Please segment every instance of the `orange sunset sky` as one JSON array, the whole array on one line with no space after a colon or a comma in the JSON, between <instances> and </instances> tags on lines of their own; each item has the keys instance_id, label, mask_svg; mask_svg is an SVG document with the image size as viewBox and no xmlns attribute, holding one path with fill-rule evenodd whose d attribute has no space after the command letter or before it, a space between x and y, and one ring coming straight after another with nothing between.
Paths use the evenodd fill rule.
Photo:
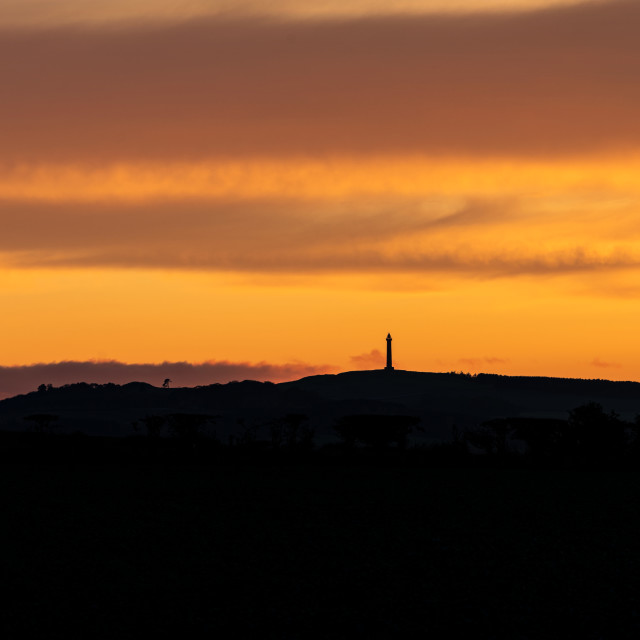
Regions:
<instances>
[{"instance_id":1,"label":"orange sunset sky","mask_svg":"<svg viewBox=\"0 0 640 640\"><path fill-rule=\"evenodd\" d=\"M386 333L391 331L397 369L640 380L640 3L636 0L401 0L395 3L354 0L245 2L225 0L0 0L0 397L34 389L40 383L173 380L176 386L249 378L278 381L315 373L383 367Z\"/></svg>"}]
</instances>

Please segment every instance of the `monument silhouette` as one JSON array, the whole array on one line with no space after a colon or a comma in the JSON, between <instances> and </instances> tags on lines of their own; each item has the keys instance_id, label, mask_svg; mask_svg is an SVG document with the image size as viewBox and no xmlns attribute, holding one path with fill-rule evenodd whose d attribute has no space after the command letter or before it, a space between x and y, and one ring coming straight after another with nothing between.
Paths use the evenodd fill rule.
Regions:
<instances>
[{"instance_id":1,"label":"monument silhouette","mask_svg":"<svg viewBox=\"0 0 640 640\"><path fill-rule=\"evenodd\" d=\"M395 369L392 365L392 338L389 332L386 339L387 345L387 360L386 364L385 371L392 371Z\"/></svg>"}]
</instances>

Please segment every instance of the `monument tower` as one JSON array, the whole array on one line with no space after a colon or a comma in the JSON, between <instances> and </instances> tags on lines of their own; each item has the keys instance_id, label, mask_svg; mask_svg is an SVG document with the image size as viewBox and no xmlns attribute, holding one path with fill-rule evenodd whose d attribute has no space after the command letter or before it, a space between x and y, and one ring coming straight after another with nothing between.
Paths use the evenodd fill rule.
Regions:
<instances>
[{"instance_id":1,"label":"monument tower","mask_svg":"<svg viewBox=\"0 0 640 640\"><path fill-rule=\"evenodd\" d=\"M387 343L387 363L385 369L387 371L392 371L395 369L392 365L392 338L389 332L386 339Z\"/></svg>"}]
</instances>

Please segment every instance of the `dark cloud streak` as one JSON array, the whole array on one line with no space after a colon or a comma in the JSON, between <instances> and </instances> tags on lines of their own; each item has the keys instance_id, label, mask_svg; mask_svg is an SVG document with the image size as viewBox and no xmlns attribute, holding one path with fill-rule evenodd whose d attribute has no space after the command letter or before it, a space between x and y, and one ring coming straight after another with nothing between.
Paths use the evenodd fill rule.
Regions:
<instances>
[{"instance_id":1,"label":"dark cloud streak","mask_svg":"<svg viewBox=\"0 0 640 640\"><path fill-rule=\"evenodd\" d=\"M40 384L51 384L58 386L80 382L104 384L109 382L123 384L134 381L143 381L160 387L165 378L171 378L174 386L193 386L249 379L253 380L279 382L298 379L304 376L335 372L335 368L328 365L315 366L303 363L292 363L279 365L262 362L258 363L208 362L195 364L186 362L164 362L160 364L128 364L116 361L68 361L52 363L43 363L21 366L0 366L0 398L7 397L36 390Z\"/></svg>"},{"instance_id":2,"label":"dark cloud streak","mask_svg":"<svg viewBox=\"0 0 640 640\"><path fill-rule=\"evenodd\" d=\"M388 254L373 249L355 252L327 250L310 255L301 250L284 254L264 254L258 255L198 253L193 251L169 254L159 250L99 251L89 254L65 254L17 253L10 256L11 265L22 268L46 267L50 268L79 267L139 268L143 269L168 268L202 271L227 271L237 273L272 275L295 273L299 275L348 273L355 274L398 273L463 275L479 279L524 276L546 276L626 270L640 268L640 257L620 251L600 253L577 246L569 249L535 253L525 250L508 250L474 251L466 247L442 250L431 248L422 252Z\"/></svg>"}]
</instances>

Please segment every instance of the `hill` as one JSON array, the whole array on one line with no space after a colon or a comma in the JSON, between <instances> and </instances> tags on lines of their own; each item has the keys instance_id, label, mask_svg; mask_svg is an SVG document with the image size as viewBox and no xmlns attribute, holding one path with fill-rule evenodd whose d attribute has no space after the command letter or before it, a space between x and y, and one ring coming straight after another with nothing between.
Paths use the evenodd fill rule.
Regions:
<instances>
[{"instance_id":1,"label":"hill","mask_svg":"<svg viewBox=\"0 0 640 640\"><path fill-rule=\"evenodd\" d=\"M37 414L57 415L56 427L59 432L81 432L93 435L127 436L132 434L146 416L191 413L212 416L211 427L217 437L224 440L249 434L256 439L266 438L271 424L289 414L305 414L319 444L335 439L333 428L336 420L346 415L363 414L416 416L420 419L421 431L417 437L426 443L451 440L453 428L466 429L491 418L508 417L566 418L571 409L588 402L596 402L630 420L640 413L640 384L635 382L503 376L487 374L473 376L468 374L373 370L314 376L279 384L246 381L187 388L166 389L139 382L122 385L80 383L44 389L0 401L0 428L7 430L25 430L25 416Z\"/></svg>"}]
</instances>

